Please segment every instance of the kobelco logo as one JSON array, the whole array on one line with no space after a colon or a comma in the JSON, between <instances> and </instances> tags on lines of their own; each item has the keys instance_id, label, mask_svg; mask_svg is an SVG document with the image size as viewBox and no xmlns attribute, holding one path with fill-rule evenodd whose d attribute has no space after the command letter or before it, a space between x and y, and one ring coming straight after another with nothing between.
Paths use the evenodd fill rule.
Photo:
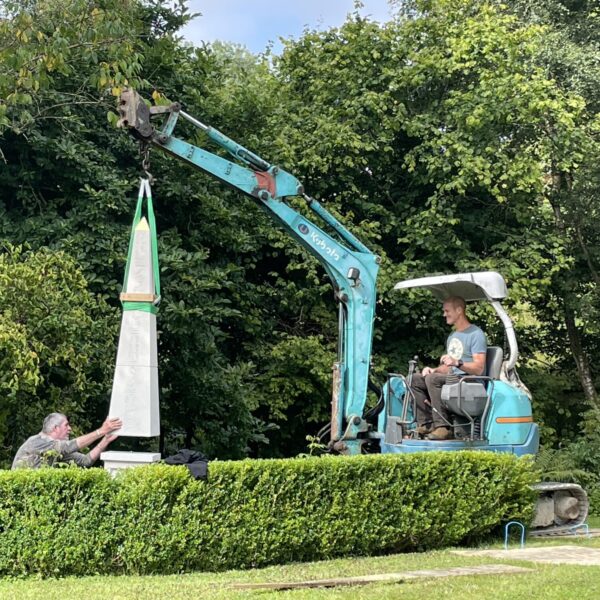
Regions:
<instances>
[{"instance_id":1,"label":"kobelco logo","mask_svg":"<svg viewBox=\"0 0 600 600\"><path fill-rule=\"evenodd\" d=\"M301 223L298 227L298 229L301 233L305 235L308 234L309 230L308 226L304 223Z\"/></svg>"}]
</instances>

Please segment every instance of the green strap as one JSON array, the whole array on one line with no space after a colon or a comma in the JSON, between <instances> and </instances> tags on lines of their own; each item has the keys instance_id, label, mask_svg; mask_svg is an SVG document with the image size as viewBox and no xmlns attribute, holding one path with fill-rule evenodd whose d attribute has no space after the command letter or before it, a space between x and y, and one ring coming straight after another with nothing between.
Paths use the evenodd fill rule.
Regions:
<instances>
[{"instance_id":1,"label":"green strap","mask_svg":"<svg viewBox=\"0 0 600 600\"><path fill-rule=\"evenodd\" d=\"M150 229L151 241L151 246L155 292L156 296L160 298L161 294L160 287L160 273L158 257L158 249L156 225L151 193L149 184L148 182L147 191L148 189L147 204L148 220Z\"/></svg>"},{"instance_id":2,"label":"green strap","mask_svg":"<svg viewBox=\"0 0 600 600\"><path fill-rule=\"evenodd\" d=\"M122 303L122 311L140 311L147 312L151 313L155 315L158 313L158 306L150 302L138 302L126 301Z\"/></svg>"},{"instance_id":3,"label":"green strap","mask_svg":"<svg viewBox=\"0 0 600 600\"><path fill-rule=\"evenodd\" d=\"M130 268L135 230L142 217L142 212L144 197L146 197L147 203L147 214L150 232L152 262L155 294L160 302L160 273L158 255L158 249L156 225L151 192L150 184L148 179L141 179L136 207L131 230L127 259L123 284L123 288L125 291ZM139 310L152 313L157 315L158 310L158 306L149 302L136 302L126 301L122 303L123 310Z\"/></svg>"},{"instance_id":4,"label":"green strap","mask_svg":"<svg viewBox=\"0 0 600 600\"><path fill-rule=\"evenodd\" d=\"M142 180L140 186L137 203L132 225L129 244L123 284L123 290L125 290L130 268L131 258L133 248L134 234L137 225L141 219L142 208L145 188L144 184L144 180Z\"/></svg>"}]
</instances>

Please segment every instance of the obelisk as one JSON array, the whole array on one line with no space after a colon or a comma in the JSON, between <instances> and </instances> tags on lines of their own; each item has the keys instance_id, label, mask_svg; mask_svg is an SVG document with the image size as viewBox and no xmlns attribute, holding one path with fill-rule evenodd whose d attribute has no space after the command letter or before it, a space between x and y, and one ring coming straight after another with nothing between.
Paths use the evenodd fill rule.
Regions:
<instances>
[{"instance_id":1,"label":"obelisk","mask_svg":"<svg viewBox=\"0 0 600 600\"><path fill-rule=\"evenodd\" d=\"M121 300L123 304L123 312L109 413L110 417L120 417L123 422L123 428L117 432L119 436L140 437L151 437L160 435L158 367L156 323L156 300L153 267L151 232L146 218L142 217L134 228L132 236L130 257Z\"/></svg>"}]
</instances>

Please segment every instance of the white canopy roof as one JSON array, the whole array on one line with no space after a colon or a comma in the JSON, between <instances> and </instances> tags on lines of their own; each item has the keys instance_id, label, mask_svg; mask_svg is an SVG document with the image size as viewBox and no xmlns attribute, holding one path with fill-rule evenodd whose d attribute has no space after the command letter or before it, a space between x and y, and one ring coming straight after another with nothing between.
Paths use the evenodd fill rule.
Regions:
<instances>
[{"instance_id":1,"label":"white canopy roof","mask_svg":"<svg viewBox=\"0 0 600 600\"><path fill-rule=\"evenodd\" d=\"M411 288L424 288L429 290L441 301L453 296L461 296L465 301L500 300L506 297L508 293L504 279L499 273L491 271L483 272L424 277L400 282L393 286L395 290Z\"/></svg>"}]
</instances>

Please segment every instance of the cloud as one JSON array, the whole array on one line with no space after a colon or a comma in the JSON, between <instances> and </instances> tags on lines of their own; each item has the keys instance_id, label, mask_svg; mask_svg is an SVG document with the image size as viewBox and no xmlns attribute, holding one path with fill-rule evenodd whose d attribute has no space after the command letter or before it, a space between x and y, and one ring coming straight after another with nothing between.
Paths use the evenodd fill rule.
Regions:
<instances>
[{"instance_id":1,"label":"cloud","mask_svg":"<svg viewBox=\"0 0 600 600\"><path fill-rule=\"evenodd\" d=\"M254 0L250 2L243 0L190 0L189 5L191 12L199 12L203 14L181 31L185 38L196 45L217 40L238 43L244 45L253 52L262 52L269 42L274 42L276 50L281 47L277 42L280 37L299 37L306 27L320 29L339 26L343 23L347 14L354 12L354 0L298 0L294 2L284 2L280 0ZM387 0L363 0L364 7L359 13L379 21L385 21L391 17Z\"/></svg>"}]
</instances>

